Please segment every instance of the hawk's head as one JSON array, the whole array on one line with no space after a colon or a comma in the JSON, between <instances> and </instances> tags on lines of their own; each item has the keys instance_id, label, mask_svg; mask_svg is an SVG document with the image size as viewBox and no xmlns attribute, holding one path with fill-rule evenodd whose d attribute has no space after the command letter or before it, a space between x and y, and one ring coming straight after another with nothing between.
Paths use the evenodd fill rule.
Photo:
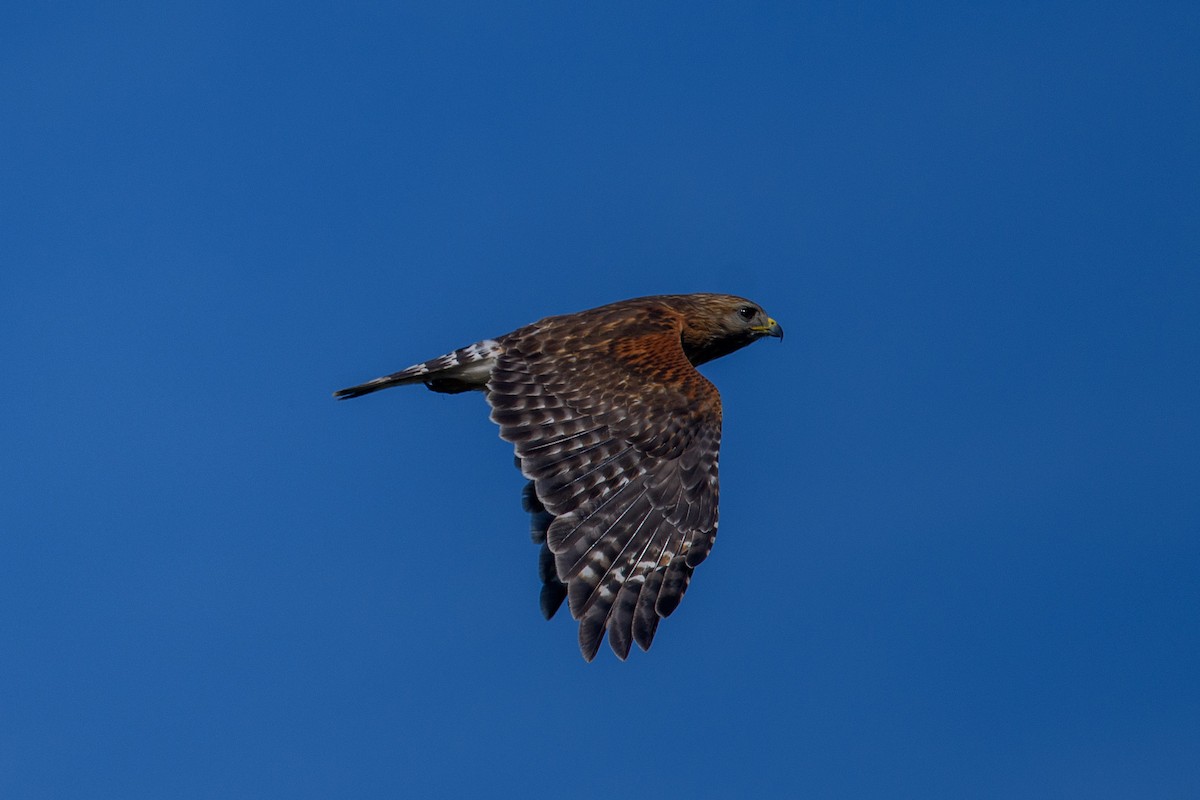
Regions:
<instances>
[{"instance_id":1,"label":"hawk's head","mask_svg":"<svg viewBox=\"0 0 1200 800\"><path fill-rule=\"evenodd\" d=\"M783 338L783 328L756 303L737 296L717 294L692 294L670 298L671 304L683 315L684 325L681 337L685 353L694 366L726 355L764 337Z\"/></svg>"}]
</instances>

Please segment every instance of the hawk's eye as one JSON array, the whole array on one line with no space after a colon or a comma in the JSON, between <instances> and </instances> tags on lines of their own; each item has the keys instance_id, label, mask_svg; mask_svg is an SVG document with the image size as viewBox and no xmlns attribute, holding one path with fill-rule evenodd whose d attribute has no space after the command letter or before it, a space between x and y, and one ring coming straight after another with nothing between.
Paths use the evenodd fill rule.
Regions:
<instances>
[{"instance_id":1,"label":"hawk's eye","mask_svg":"<svg viewBox=\"0 0 1200 800\"><path fill-rule=\"evenodd\" d=\"M737 312L742 319L749 320L753 319L757 312L755 308L748 306L744 306L739 308Z\"/></svg>"}]
</instances>

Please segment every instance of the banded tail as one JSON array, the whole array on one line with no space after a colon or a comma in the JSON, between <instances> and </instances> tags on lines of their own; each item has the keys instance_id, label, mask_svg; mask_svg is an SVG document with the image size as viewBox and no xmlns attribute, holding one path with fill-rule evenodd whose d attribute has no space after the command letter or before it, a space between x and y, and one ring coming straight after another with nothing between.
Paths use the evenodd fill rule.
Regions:
<instances>
[{"instance_id":1,"label":"banded tail","mask_svg":"<svg viewBox=\"0 0 1200 800\"><path fill-rule=\"evenodd\" d=\"M414 365L395 373L377 378L358 385L336 391L333 396L340 400L353 398L395 386L423 383L432 391L447 393L458 393L473 390L485 390L496 358L502 349L498 341L488 339L457 350L451 353Z\"/></svg>"}]
</instances>

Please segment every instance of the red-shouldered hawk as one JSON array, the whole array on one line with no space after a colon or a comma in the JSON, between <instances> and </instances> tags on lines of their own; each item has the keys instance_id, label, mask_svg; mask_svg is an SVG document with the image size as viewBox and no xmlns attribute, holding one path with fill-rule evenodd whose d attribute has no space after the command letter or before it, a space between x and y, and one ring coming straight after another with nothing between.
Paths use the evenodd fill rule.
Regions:
<instances>
[{"instance_id":1,"label":"red-shouldered hawk","mask_svg":"<svg viewBox=\"0 0 1200 800\"><path fill-rule=\"evenodd\" d=\"M672 614L682 598L694 570L710 553L718 527L718 456L721 428L721 401L718 391L694 366L728 354L766 336L783 337L782 327L753 302L725 294L690 294L636 298L569 315L550 317L494 339L488 339L401 371L334 393L341 400L399 385L422 383L436 392L484 391L502 438L514 444L518 466L529 481L523 496L535 543L540 543L541 610L548 620L566 598L571 615L579 621L579 643L585 660L592 661L607 630L611 648L623 661L633 642L648 650L660 619Z\"/></svg>"}]
</instances>

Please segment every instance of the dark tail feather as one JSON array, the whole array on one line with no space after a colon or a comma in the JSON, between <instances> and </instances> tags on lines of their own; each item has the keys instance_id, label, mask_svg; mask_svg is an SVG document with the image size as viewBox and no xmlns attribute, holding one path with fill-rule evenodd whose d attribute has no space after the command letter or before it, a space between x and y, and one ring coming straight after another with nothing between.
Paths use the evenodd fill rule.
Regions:
<instances>
[{"instance_id":1,"label":"dark tail feather","mask_svg":"<svg viewBox=\"0 0 1200 800\"><path fill-rule=\"evenodd\" d=\"M423 383L427 376L423 373L414 373L414 367L369 381L362 384L336 391L333 395L337 400L344 400L358 397L395 386Z\"/></svg>"},{"instance_id":2,"label":"dark tail feather","mask_svg":"<svg viewBox=\"0 0 1200 800\"><path fill-rule=\"evenodd\" d=\"M353 398L395 386L422 383L432 390L447 393L457 393L484 387L500 346L495 340L484 340L469 346L407 368L395 373L335 392L333 396L340 400Z\"/></svg>"}]
</instances>

